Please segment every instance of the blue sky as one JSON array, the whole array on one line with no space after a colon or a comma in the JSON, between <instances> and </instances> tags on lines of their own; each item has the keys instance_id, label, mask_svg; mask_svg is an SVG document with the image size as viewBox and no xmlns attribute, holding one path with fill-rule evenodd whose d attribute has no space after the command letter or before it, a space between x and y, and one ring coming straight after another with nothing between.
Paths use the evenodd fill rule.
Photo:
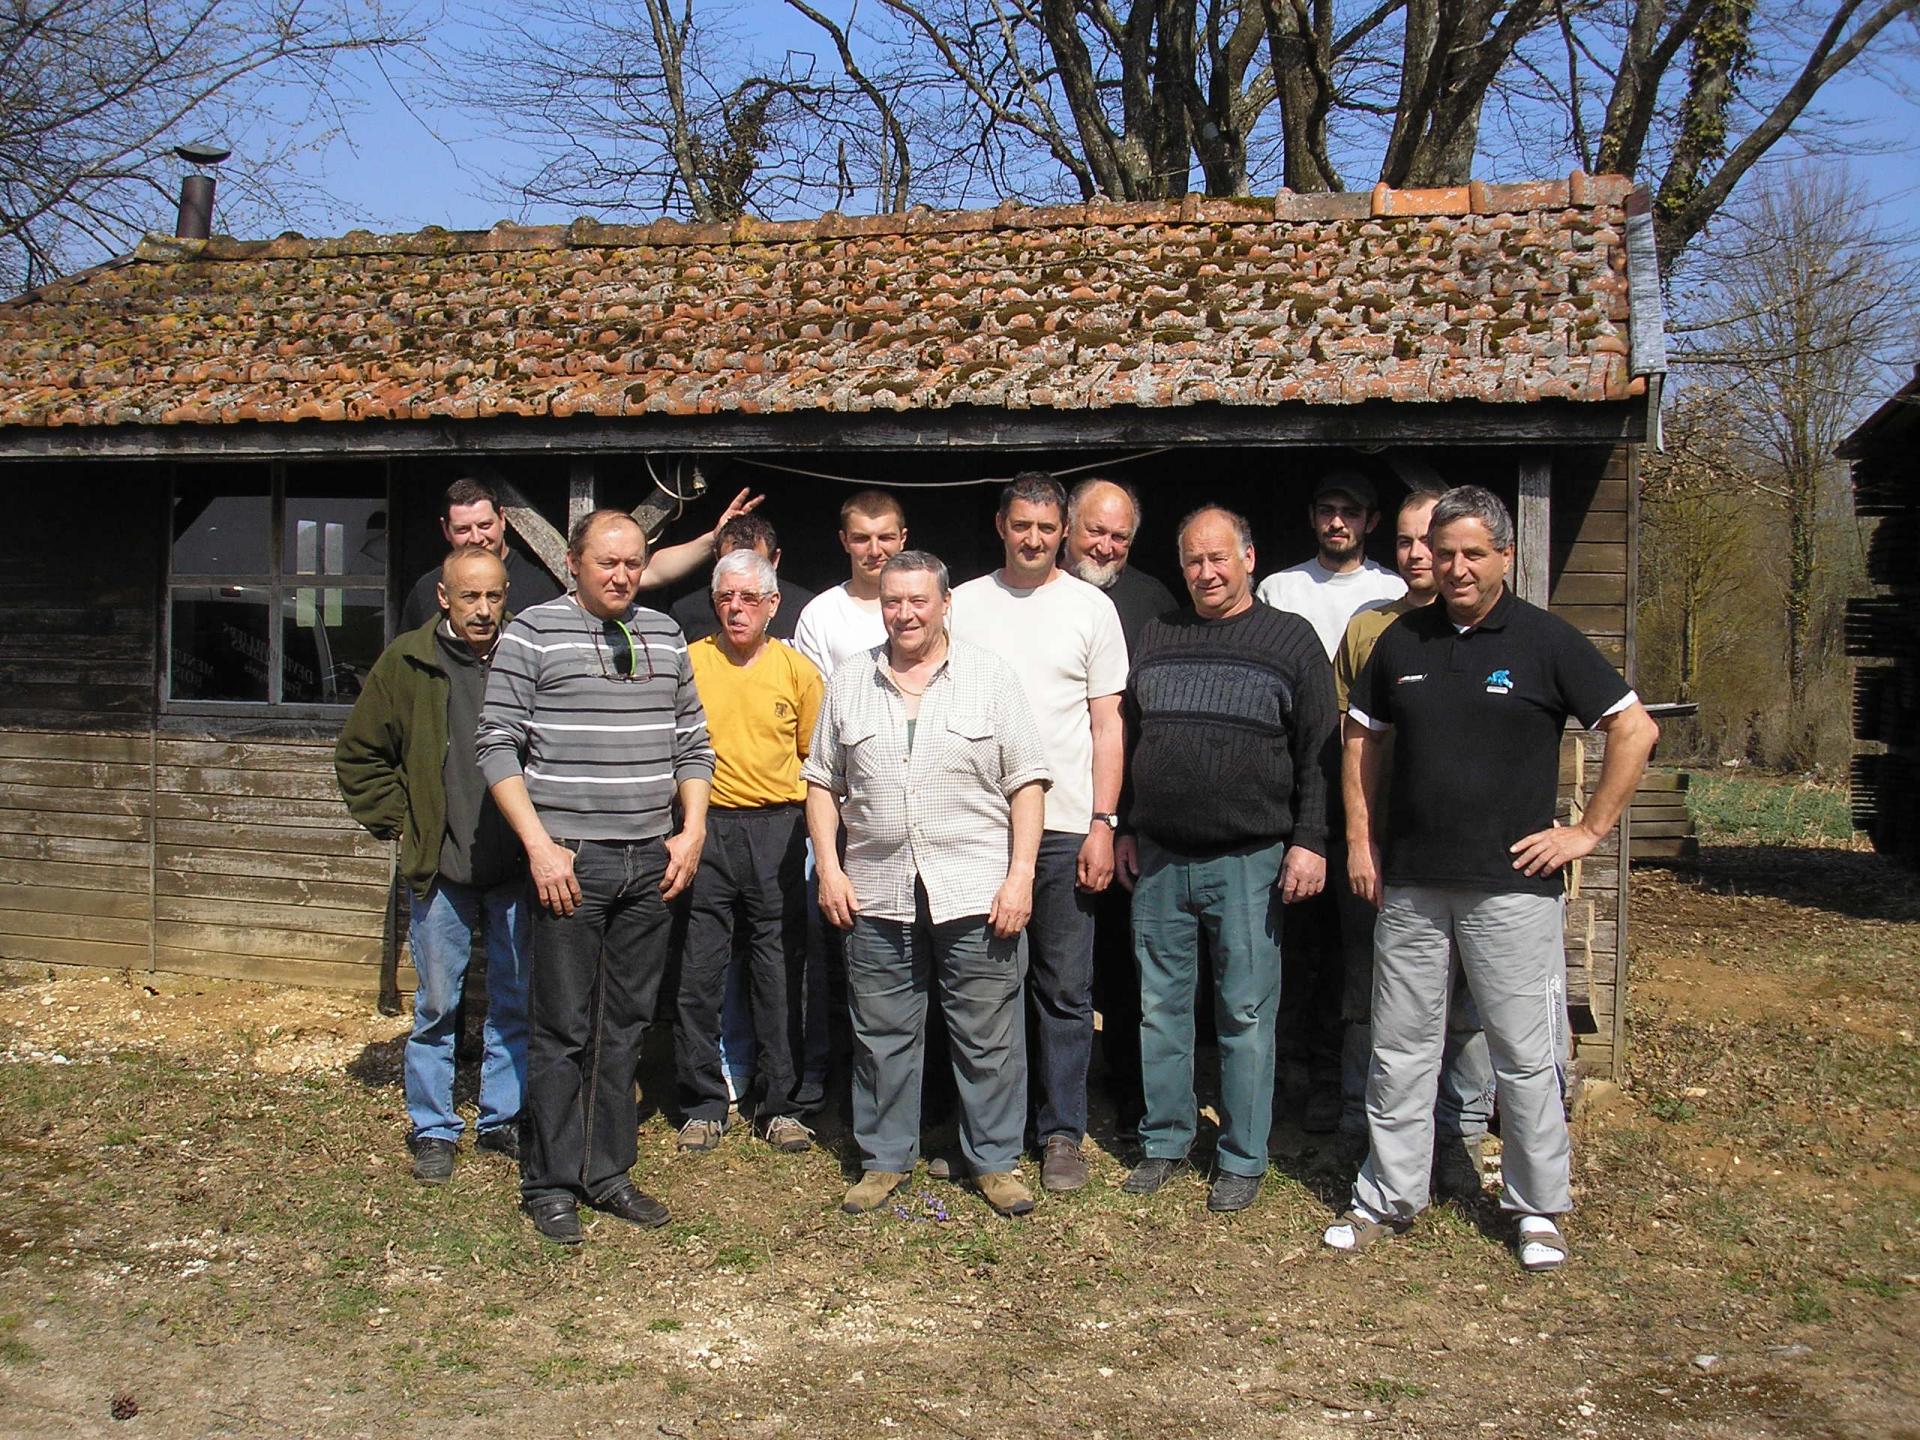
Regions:
<instances>
[{"instance_id":1,"label":"blue sky","mask_svg":"<svg viewBox=\"0 0 1920 1440\"><path fill-rule=\"evenodd\" d=\"M370 66L361 65L350 74L361 105L346 116L346 131L327 146L304 157L300 174L336 197L337 209L308 223L311 230L337 232L359 227L388 233L435 225L458 229L483 229L504 218L540 223L566 222L574 213L553 208L523 209L497 191L497 181L527 167L524 157L505 144L478 136L474 119L416 96L404 102L393 84ZM1879 203L1888 229L1920 237L1920 105L1865 75L1849 75L1823 92L1822 108L1847 124L1847 161L1866 198ZM763 52L785 43L816 51L815 33L796 23L786 7L762 0L746 8ZM453 5L435 35L441 41L484 22L487 4ZM1907 76L1908 89L1920 89L1920 72ZM1791 147L1782 144L1774 155L1783 158ZM832 55L821 53L821 63L832 66ZM400 87L415 89L401 76Z\"/></svg>"}]
</instances>

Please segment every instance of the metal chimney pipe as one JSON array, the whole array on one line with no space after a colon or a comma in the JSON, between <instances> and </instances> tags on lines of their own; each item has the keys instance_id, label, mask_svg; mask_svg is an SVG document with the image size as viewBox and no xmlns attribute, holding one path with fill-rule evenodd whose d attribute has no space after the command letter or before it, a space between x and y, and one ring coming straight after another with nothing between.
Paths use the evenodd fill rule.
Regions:
<instances>
[{"instance_id":1,"label":"metal chimney pipe","mask_svg":"<svg viewBox=\"0 0 1920 1440\"><path fill-rule=\"evenodd\" d=\"M177 238L206 239L210 236L215 188L214 177L194 173L184 177L181 186L175 234Z\"/></svg>"}]
</instances>

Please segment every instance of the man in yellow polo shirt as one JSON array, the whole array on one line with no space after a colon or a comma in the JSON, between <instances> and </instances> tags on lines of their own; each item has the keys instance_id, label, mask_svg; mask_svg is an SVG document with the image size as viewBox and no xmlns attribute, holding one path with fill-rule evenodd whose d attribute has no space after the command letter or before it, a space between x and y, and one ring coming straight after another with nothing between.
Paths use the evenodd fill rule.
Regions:
<instances>
[{"instance_id":1,"label":"man in yellow polo shirt","mask_svg":"<svg viewBox=\"0 0 1920 1440\"><path fill-rule=\"evenodd\" d=\"M798 1118L794 1056L806 938L805 786L800 777L825 685L818 669L796 650L766 633L780 603L778 573L757 550L730 551L715 565L710 588L719 630L688 648L717 761L700 867L693 882L678 1002L677 1081L683 1117L679 1148L695 1152L713 1150L726 1130L729 1097L720 1057L720 1017L736 927L745 926L751 1018L758 1053L752 1110L762 1138L782 1151L805 1151L812 1134Z\"/></svg>"}]
</instances>

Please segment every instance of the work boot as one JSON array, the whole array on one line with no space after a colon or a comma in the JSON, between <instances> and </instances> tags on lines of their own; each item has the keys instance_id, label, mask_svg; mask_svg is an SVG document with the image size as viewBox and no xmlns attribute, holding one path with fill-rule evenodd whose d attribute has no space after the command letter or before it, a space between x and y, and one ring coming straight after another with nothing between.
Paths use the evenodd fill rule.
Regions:
<instances>
[{"instance_id":1,"label":"work boot","mask_svg":"<svg viewBox=\"0 0 1920 1440\"><path fill-rule=\"evenodd\" d=\"M1012 1172L989 1172L975 1177L975 1185L991 1207L1000 1214L1007 1216L1025 1215L1036 1207L1036 1201L1025 1185Z\"/></svg>"},{"instance_id":2,"label":"work boot","mask_svg":"<svg viewBox=\"0 0 1920 1440\"><path fill-rule=\"evenodd\" d=\"M867 1171L857 1183L846 1192L841 1208L847 1214L861 1214L870 1212L883 1206L894 1191L910 1177L906 1172Z\"/></svg>"}]
</instances>

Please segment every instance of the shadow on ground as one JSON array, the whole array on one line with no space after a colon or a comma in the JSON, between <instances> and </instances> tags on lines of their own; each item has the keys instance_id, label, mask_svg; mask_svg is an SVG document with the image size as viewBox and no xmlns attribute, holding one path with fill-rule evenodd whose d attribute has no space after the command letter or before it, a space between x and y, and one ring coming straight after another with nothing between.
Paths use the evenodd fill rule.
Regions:
<instances>
[{"instance_id":1,"label":"shadow on ground","mask_svg":"<svg viewBox=\"0 0 1920 1440\"><path fill-rule=\"evenodd\" d=\"M1733 896L1763 896L1856 919L1902 923L1920 920L1920 878L1878 854L1851 850L1798 848L1778 845L1703 845L1696 861L1685 863L1637 862L1636 866L1666 868L1679 880L1715 894Z\"/></svg>"}]
</instances>

